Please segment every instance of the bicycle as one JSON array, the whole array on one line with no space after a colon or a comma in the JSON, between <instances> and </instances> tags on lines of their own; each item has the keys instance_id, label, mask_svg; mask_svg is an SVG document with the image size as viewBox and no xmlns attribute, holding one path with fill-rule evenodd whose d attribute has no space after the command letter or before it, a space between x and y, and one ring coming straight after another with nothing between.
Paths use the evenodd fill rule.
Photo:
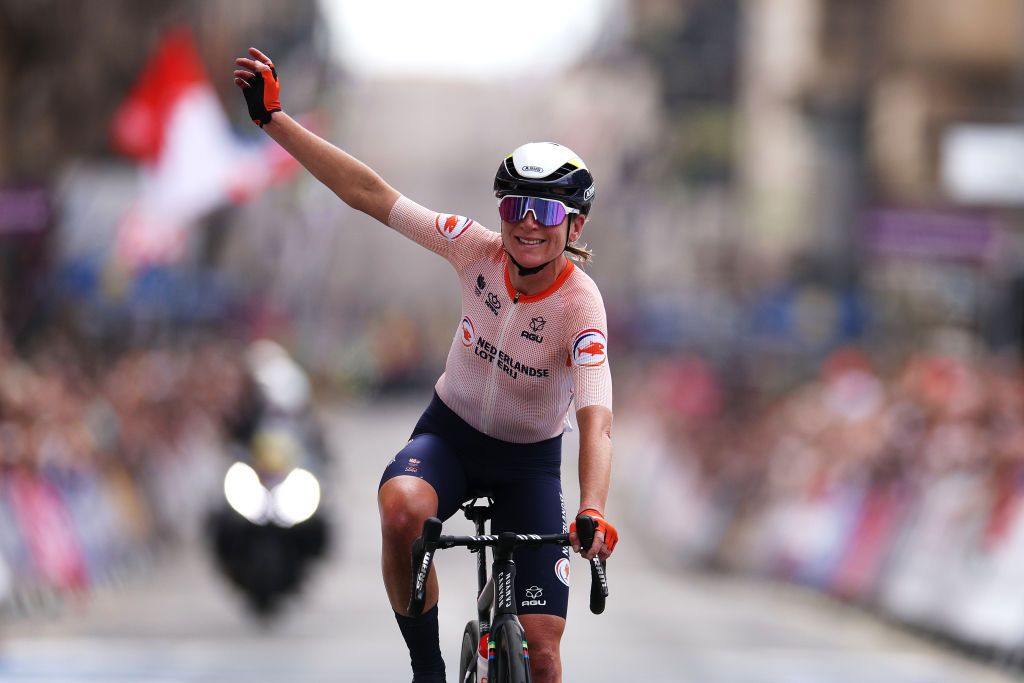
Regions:
<instances>
[{"instance_id":1,"label":"bicycle","mask_svg":"<svg viewBox=\"0 0 1024 683\"><path fill-rule=\"evenodd\" d=\"M528 645L515 602L515 565L512 558L515 547L551 544L569 546L569 535L565 533L548 535L505 533L487 536L484 532L485 523L491 516L490 499L480 506L475 498L462 506L463 513L474 523L476 534L472 536L442 536L442 521L434 517L425 520L422 535L414 541L412 548L413 576L409 612L413 616L420 616L424 606L428 576L436 550L463 546L478 555L477 562L478 584L477 619L467 622L463 635L460 658L459 683L531 683ZM608 590L605 562L595 557L589 561L591 569L590 609L596 615L604 611ZM590 516L581 515L576 518L576 528L582 548L589 549L593 541L596 524ZM478 677L484 636L487 640L487 678ZM492 547L493 561L490 579L487 574L485 547Z\"/></svg>"}]
</instances>

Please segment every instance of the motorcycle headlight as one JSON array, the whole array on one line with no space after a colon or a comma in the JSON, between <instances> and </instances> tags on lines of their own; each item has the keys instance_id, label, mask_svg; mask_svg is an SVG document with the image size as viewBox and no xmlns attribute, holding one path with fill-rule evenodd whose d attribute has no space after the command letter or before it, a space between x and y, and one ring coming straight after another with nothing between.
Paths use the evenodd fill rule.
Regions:
<instances>
[{"instance_id":1,"label":"motorcycle headlight","mask_svg":"<svg viewBox=\"0 0 1024 683\"><path fill-rule=\"evenodd\" d=\"M225 497L232 509L251 522L261 524L265 522L269 514L270 494L260 481L259 476L253 468L243 462L235 462L227 471L224 481L224 491Z\"/></svg>"},{"instance_id":2,"label":"motorcycle headlight","mask_svg":"<svg viewBox=\"0 0 1024 683\"><path fill-rule=\"evenodd\" d=\"M303 468L297 468L292 470L284 480L274 488L270 494L276 519L285 526L291 526L302 522L310 518L318 508L321 496L319 483L313 474Z\"/></svg>"}]
</instances>

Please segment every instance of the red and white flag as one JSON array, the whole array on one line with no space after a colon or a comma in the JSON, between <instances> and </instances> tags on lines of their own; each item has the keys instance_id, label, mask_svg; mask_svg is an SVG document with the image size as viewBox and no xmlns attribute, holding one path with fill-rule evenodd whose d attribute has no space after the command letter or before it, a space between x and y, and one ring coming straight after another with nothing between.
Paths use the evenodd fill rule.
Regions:
<instances>
[{"instance_id":1,"label":"red and white flag","mask_svg":"<svg viewBox=\"0 0 1024 683\"><path fill-rule=\"evenodd\" d=\"M120 262L131 268L177 260L186 249L190 225L205 214L229 202L241 202L298 170L297 163L276 144L245 145L232 133L228 119L206 75L194 43L187 29L176 29L165 34L131 92L113 116L111 132L114 148L140 163L140 186L137 198L122 219L117 232L116 254Z\"/></svg>"}]
</instances>

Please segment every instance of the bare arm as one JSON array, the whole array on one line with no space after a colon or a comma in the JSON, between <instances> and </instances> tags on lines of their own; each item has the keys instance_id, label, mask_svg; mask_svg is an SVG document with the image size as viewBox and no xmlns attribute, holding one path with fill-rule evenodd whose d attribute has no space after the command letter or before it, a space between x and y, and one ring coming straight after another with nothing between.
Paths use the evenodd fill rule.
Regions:
<instances>
[{"instance_id":1,"label":"bare arm","mask_svg":"<svg viewBox=\"0 0 1024 683\"><path fill-rule=\"evenodd\" d=\"M580 434L579 471L580 495L580 512L590 508L604 515L610 483L612 456L611 432L613 416L609 408L599 405L591 405L576 411ZM603 535L599 532L595 538L595 542L587 557L598 554L605 559L611 552L604 545Z\"/></svg>"},{"instance_id":2,"label":"bare arm","mask_svg":"<svg viewBox=\"0 0 1024 683\"><path fill-rule=\"evenodd\" d=\"M282 111L275 97L275 108L266 107L271 113L269 122L264 122L263 129L313 175L348 205L373 217L386 224L392 208L399 197L399 193L391 187L369 167L337 147L311 132ZM244 91L250 87L249 81L254 75L266 72L268 80L272 62L266 55L254 48L249 48L250 58L236 58L236 65L240 68L234 72L235 84ZM271 84L276 87L276 75Z\"/></svg>"},{"instance_id":3,"label":"bare arm","mask_svg":"<svg viewBox=\"0 0 1024 683\"><path fill-rule=\"evenodd\" d=\"M264 130L315 177L351 207L367 214L383 223L387 224L390 212L400 194L385 182L377 173L360 161L327 141L314 134L283 112L277 112L272 115L272 121L264 126Z\"/></svg>"}]
</instances>

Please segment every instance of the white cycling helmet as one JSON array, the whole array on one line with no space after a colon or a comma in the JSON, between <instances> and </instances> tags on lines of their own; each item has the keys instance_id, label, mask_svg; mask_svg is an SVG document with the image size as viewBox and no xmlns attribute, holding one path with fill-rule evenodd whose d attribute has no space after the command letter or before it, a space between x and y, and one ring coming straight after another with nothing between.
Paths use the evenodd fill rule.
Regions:
<instances>
[{"instance_id":1,"label":"white cycling helmet","mask_svg":"<svg viewBox=\"0 0 1024 683\"><path fill-rule=\"evenodd\" d=\"M595 195L595 187L592 175L583 161L569 148L554 142L535 142L522 145L505 158L498 168L494 182L495 196L499 199L507 195L525 195L559 200L578 210L584 215L588 215Z\"/></svg>"}]
</instances>

